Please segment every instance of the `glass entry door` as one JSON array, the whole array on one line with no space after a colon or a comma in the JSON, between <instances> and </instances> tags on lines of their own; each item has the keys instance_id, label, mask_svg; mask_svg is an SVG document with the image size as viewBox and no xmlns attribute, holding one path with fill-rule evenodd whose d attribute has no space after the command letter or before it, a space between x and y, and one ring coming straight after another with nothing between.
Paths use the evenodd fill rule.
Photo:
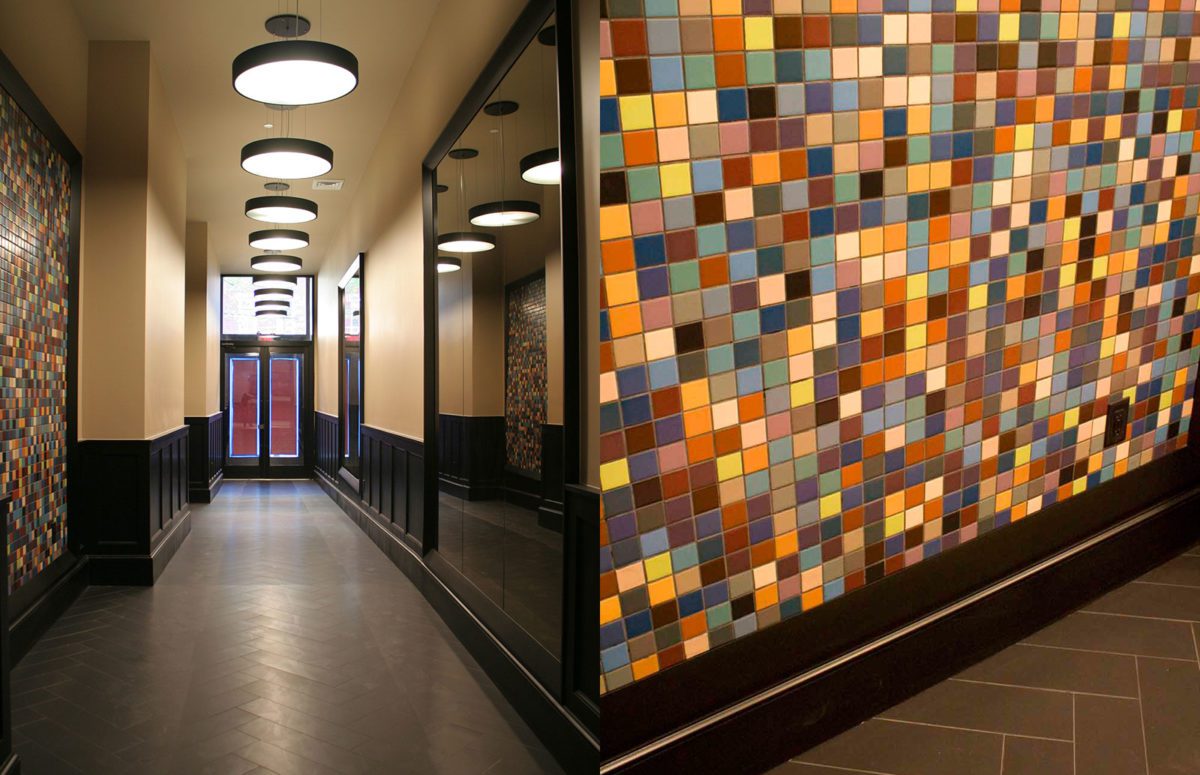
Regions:
<instances>
[{"instance_id":1,"label":"glass entry door","mask_svg":"<svg viewBox=\"0 0 1200 775\"><path fill-rule=\"evenodd\" d=\"M288 477L305 476L306 418L308 414L306 351L300 348L269 346L226 349L224 354L223 399L226 420L225 465L227 474L242 477Z\"/></svg>"}]
</instances>

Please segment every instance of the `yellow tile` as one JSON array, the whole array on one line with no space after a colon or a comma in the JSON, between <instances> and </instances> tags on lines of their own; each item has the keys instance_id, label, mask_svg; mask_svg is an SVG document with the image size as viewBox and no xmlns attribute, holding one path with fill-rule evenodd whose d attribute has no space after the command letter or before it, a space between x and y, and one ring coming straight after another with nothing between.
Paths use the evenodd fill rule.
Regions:
<instances>
[{"instance_id":1,"label":"yellow tile","mask_svg":"<svg viewBox=\"0 0 1200 775\"><path fill-rule=\"evenodd\" d=\"M659 127L685 126L688 122L685 92L668 92L653 95L654 123Z\"/></svg>"},{"instance_id":2,"label":"yellow tile","mask_svg":"<svg viewBox=\"0 0 1200 775\"><path fill-rule=\"evenodd\" d=\"M617 94L614 62L610 59L600 59L600 96L613 96Z\"/></svg>"},{"instance_id":3,"label":"yellow tile","mask_svg":"<svg viewBox=\"0 0 1200 775\"><path fill-rule=\"evenodd\" d=\"M605 240L628 237L631 235L631 229L630 214L628 205L608 205L600 208L600 239Z\"/></svg>"},{"instance_id":4,"label":"yellow tile","mask_svg":"<svg viewBox=\"0 0 1200 775\"><path fill-rule=\"evenodd\" d=\"M664 198L689 194L692 192L690 173L690 164L686 162L661 165L659 169L660 173L661 193Z\"/></svg>"},{"instance_id":5,"label":"yellow tile","mask_svg":"<svg viewBox=\"0 0 1200 775\"><path fill-rule=\"evenodd\" d=\"M637 276L635 272L626 272L604 277L608 302L610 307L626 304L638 301Z\"/></svg>"},{"instance_id":6,"label":"yellow tile","mask_svg":"<svg viewBox=\"0 0 1200 775\"><path fill-rule=\"evenodd\" d=\"M814 399L814 383L812 379L805 379L791 384L791 407L797 407L804 406L813 403Z\"/></svg>"},{"instance_id":7,"label":"yellow tile","mask_svg":"<svg viewBox=\"0 0 1200 775\"><path fill-rule=\"evenodd\" d=\"M742 468L741 455L737 453L730 454L717 458L718 480L723 481L742 475Z\"/></svg>"},{"instance_id":8,"label":"yellow tile","mask_svg":"<svg viewBox=\"0 0 1200 775\"><path fill-rule=\"evenodd\" d=\"M601 600L600 608L600 624L606 624L618 620L621 615L619 597L614 596Z\"/></svg>"},{"instance_id":9,"label":"yellow tile","mask_svg":"<svg viewBox=\"0 0 1200 775\"><path fill-rule=\"evenodd\" d=\"M764 50L773 48L773 18L769 16L751 16L744 19L745 35L745 46L747 50Z\"/></svg>"},{"instance_id":10,"label":"yellow tile","mask_svg":"<svg viewBox=\"0 0 1200 775\"><path fill-rule=\"evenodd\" d=\"M831 517L841 512L841 492L836 492L820 498L820 516L823 518Z\"/></svg>"},{"instance_id":11,"label":"yellow tile","mask_svg":"<svg viewBox=\"0 0 1200 775\"><path fill-rule=\"evenodd\" d=\"M654 581L662 578L668 575L672 572L672 567L669 553L665 552L645 560L644 564L646 571L646 576L649 581Z\"/></svg>"},{"instance_id":12,"label":"yellow tile","mask_svg":"<svg viewBox=\"0 0 1200 775\"><path fill-rule=\"evenodd\" d=\"M732 15L737 15L742 13L742 4L741 0L712 0L711 7L711 12L713 16Z\"/></svg>"},{"instance_id":13,"label":"yellow tile","mask_svg":"<svg viewBox=\"0 0 1200 775\"><path fill-rule=\"evenodd\" d=\"M622 127L623 131L652 128L654 124L654 109L652 100L650 95L636 95L632 96L621 96L619 100Z\"/></svg>"},{"instance_id":14,"label":"yellow tile","mask_svg":"<svg viewBox=\"0 0 1200 775\"><path fill-rule=\"evenodd\" d=\"M618 488L627 485L630 481L627 462L624 458L606 463L600 465L600 476L602 489L607 490Z\"/></svg>"}]
</instances>

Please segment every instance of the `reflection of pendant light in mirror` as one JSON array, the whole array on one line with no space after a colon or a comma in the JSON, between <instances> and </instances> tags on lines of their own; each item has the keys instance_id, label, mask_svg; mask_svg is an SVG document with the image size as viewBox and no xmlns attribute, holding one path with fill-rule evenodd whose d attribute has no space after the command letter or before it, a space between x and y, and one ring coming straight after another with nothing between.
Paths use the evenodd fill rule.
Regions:
<instances>
[{"instance_id":1,"label":"reflection of pendant light in mirror","mask_svg":"<svg viewBox=\"0 0 1200 775\"><path fill-rule=\"evenodd\" d=\"M271 288L281 288L294 290L298 288L298 279L280 275L264 275L252 277L252 289L257 290Z\"/></svg>"},{"instance_id":2,"label":"reflection of pendant light in mirror","mask_svg":"<svg viewBox=\"0 0 1200 775\"><path fill-rule=\"evenodd\" d=\"M233 60L233 86L238 93L254 101L291 107L329 102L349 94L358 85L358 60L350 51L332 44L316 41L284 40L259 45L242 52Z\"/></svg>"},{"instance_id":3,"label":"reflection of pendant light in mirror","mask_svg":"<svg viewBox=\"0 0 1200 775\"><path fill-rule=\"evenodd\" d=\"M245 204L245 216L255 220L277 224L293 224L311 221L317 219L318 207L315 202L304 198L289 196L262 196L249 199Z\"/></svg>"},{"instance_id":4,"label":"reflection of pendant light in mirror","mask_svg":"<svg viewBox=\"0 0 1200 775\"><path fill-rule=\"evenodd\" d=\"M484 227L500 227L526 224L537 220L540 216L540 206L535 202L523 200L507 200L486 203L471 208L469 212L470 222L474 225Z\"/></svg>"},{"instance_id":5,"label":"reflection of pendant light in mirror","mask_svg":"<svg viewBox=\"0 0 1200 775\"><path fill-rule=\"evenodd\" d=\"M482 252L494 249L497 243L494 236L485 232L467 231L459 231L439 234L438 239L439 248L446 251L467 253ZM460 210L465 217L465 182L463 174L463 160L478 157L478 151L471 148L457 148L449 151L449 156L459 162L459 188Z\"/></svg>"},{"instance_id":6,"label":"reflection of pendant light in mirror","mask_svg":"<svg viewBox=\"0 0 1200 775\"><path fill-rule=\"evenodd\" d=\"M293 298L290 294L286 294L280 289L264 289L269 292L260 295L256 294L254 298L255 303L258 304L261 302L279 302L290 303Z\"/></svg>"},{"instance_id":7,"label":"reflection of pendant light in mirror","mask_svg":"<svg viewBox=\"0 0 1200 775\"><path fill-rule=\"evenodd\" d=\"M521 176L527 182L540 185L558 185L561 181L561 166L558 147L547 147L522 157L519 164ZM537 41L542 45L541 54L543 81L549 85L547 98L544 100L546 116L556 116L557 96L551 91L556 79L545 80L544 76L546 69L546 50L556 47L556 25L548 25L537 34ZM543 136L547 146L551 143L547 126L547 120L543 118Z\"/></svg>"},{"instance_id":8,"label":"reflection of pendant light in mirror","mask_svg":"<svg viewBox=\"0 0 1200 775\"><path fill-rule=\"evenodd\" d=\"M253 288L253 295L256 301L260 300L263 297L271 295L280 295L289 300L295 295L295 288Z\"/></svg>"},{"instance_id":9,"label":"reflection of pendant light in mirror","mask_svg":"<svg viewBox=\"0 0 1200 775\"><path fill-rule=\"evenodd\" d=\"M443 256L439 255L437 259L437 273L444 274L456 272L460 270L462 266L462 262L459 258L448 256Z\"/></svg>"},{"instance_id":10,"label":"reflection of pendant light in mirror","mask_svg":"<svg viewBox=\"0 0 1200 775\"><path fill-rule=\"evenodd\" d=\"M249 236L249 245L260 250L293 250L307 247L309 243L309 235L304 231L289 229L267 229L251 232Z\"/></svg>"},{"instance_id":11,"label":"reflection of pendant light in mirror","mask_svg":"<svg viewBox=\"0 0 1200 775\"><path fill-rule=\"evenodd\" d=\"M302 260L296 256L277 254L254 256L250 261L252 269L259 271L276 272L296 272L302 268Z\"/></svg>"},{"instance_id":12,"label":"reflection of pendant light in mirror","mask_svg":"<svg viewBox=\"0 0 1200 775\"><path fill-rule=\"evenodd\" d=\"M316 177L331 171L333 162L333 150L320 142L292 137L278 137L252 141L241 149L241 166L246 171L262 177L285 179L299 179Z\"/></svg>"},{"instance_id":13,"label":"reflection of pendant light in mirror","mask_svg":"<svg viewBox=\"0 0 1200 775\"><path fill-rule=\"evenodd\" d=\"M272 303L274 304L264 304L255 306L255 311L256 315L271 313L285 315L289 312L290 308L287 304Z\"/></svg>"}]
</instances>

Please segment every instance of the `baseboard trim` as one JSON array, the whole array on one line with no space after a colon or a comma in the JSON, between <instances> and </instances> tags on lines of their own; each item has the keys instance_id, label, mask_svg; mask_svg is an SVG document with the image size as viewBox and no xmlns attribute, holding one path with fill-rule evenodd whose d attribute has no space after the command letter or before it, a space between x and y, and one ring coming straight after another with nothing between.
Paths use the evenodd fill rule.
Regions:
<instances>
[{"instance_id":1,"label":"baseboard trim","mask_svg":"<svg viewBox=\"0 0 1200 775\"><path fill-rule=\"evenodd\" d=\"M189 485L189 502L194 503L211 503L216 497L223 485L224 481L224 473L220 472L206 485L197 485L193 483Z\"/></svg>"},{"instance_id":2,"label":"baseboard trim","mask_svg":"<svg viewBox=\"0 0 1200 775\"><path fill-rule=\"evenodd\" d=\"M83 555L39 597L28 606L9 626L11 658L10 664L15 667L43 635L73 603L88 585L90 557Z\"/></svg>"},{"instance_id":3,"label":"baseboard trim","mask_svg":"<svg viewBox=\"0 0 1200 775\"><path fill-rule=\"evenodd\" d=\"M168 532L158 543L149 555L110 555L96 554L90 555L89 582L96 585L116 585L151 586L155 583L190 532L191 528L191 510L185 506L184 510L175 518Z\"/></svg>"},{"instance_id":4,"label":"baseboard trim","mask_svg":"<svg viewBox=\"0 0 1200 775\"><path fill-rule=\"evenodd\" d=\"M568 710L556 700L432 570L414 549L399 535L341 489L325 474L318 472L316 481L347 516L382 549L393 563L413 582L475 659L479 661L492 681L497 685L550 751L570 771L595 771L598 765L599 743Z\"/></svg>"},{"instance_id":5,"label":"baseboard trim","mask_svg":"<svg viewBox=\"0 0 1200 775\"><path fill-rule=\"evenodd\" d=\"M1200 523L1193 518L1200 505L1200 485L1161 502L909 624L602 764L600 773L655 773L681 771L736 773L761 772L849 728L1006 647L1173 556L1200 536Z\"/></svg>"}]
</instances>

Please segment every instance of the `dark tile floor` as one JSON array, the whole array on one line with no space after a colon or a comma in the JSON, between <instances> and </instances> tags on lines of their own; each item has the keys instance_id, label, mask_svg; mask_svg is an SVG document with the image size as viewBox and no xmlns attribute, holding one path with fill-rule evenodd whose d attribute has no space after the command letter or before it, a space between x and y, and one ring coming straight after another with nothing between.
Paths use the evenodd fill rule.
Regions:
<instances>
[{"instance_id":1,"label":"dark tile floor","mask_svg":"<svg viewBox=\"0 0 1200 775\"><path fill-rule=\"evenodd\" d=\"M237 775L275 773L534 773L562 771L416 589L312 482L236 483L228 483L211 506L193 506L193 532L153 588L90 587L12 673L14 740L26 775L137 773Z\"/></svg>"},{"instance_id":2,"label":"dark tile floor","mask_svg":"<svg viewBox=\"0 0 1200 775\"><path fill-rule=\"evenodd\" d=\"M771 771L772 775L1098 775L1200 775L1200 548L1200 544L1151 572L1097 600L1013 646Z\"/></svg>"}]
</instances>

